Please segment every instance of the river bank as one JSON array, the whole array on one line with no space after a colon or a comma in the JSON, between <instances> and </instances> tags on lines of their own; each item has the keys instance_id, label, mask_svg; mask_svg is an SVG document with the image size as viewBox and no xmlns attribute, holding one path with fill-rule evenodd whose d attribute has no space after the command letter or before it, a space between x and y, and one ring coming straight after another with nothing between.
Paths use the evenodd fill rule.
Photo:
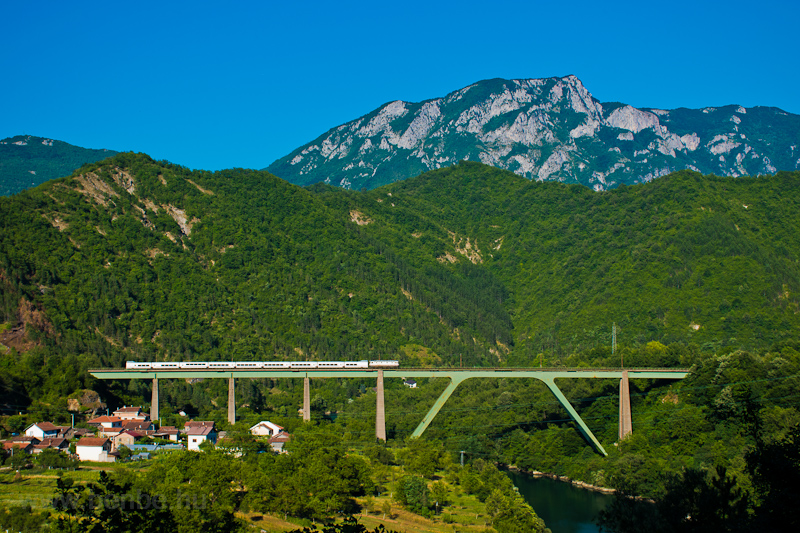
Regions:
<instances>
[{"instance_id":1,"label":"river bank","mask_svg":"<svg viewBox=\"0 0 800 533\"><path fill-rule=\"evenodd\" d=\"M505 471L521 495L553 533L599 533L598 516L614 501L614 496L604 491L593 490L563 477L541 473L537 476L519 469Z\"/></svg>"},{"instance_id":2,"label":"river bank","mask_svg":"<svg viewBox=\"0 0 800 533\"><path fill-rule=\"evenodd\" d=\"M615 494L615 489L593 485L582 481L572 479L566 476L559 476L554 474L532 470L525 470L514 465L510 465L506 467L508 470L527 475L536 478L548 478L553 480L571 484L576 487L601 493L606 494Z\"/></svg>"}]
</instances>

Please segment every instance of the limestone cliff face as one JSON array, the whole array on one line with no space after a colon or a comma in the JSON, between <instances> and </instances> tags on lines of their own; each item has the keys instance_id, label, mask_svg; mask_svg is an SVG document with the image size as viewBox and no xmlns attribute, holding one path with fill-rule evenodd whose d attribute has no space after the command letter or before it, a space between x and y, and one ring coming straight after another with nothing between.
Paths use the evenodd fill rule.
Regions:
<instances>
[{"instance_id":1,"label":"limestone cliff face","mask_svg":"<svg viewBox=\"0 0 800 533\"><path fill-rule=\"evenodd\" d=\"M580 183L601 191L621 184L646 182L667 173L686 168L723 175L755 175L800 168L800 117L772 108L730 106L697 110L639 109L619 103L599 103L576 76L558 78L519 80L487 80L465 87L446 96L420 103L393 101L365 116L337 127L267 167L270 172L293 183L304 185L319 182L350 188L372 188L463 160L474 160L504 168L530 179Z\"/></svg>"}]
</instances>

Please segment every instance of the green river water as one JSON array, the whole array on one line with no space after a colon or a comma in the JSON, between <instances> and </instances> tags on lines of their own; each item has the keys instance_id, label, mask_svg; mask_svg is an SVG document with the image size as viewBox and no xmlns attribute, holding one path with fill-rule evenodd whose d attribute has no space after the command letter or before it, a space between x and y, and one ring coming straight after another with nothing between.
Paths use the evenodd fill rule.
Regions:
<instances>
[{"instance_id":1,"label":"green river water","mask_svg":"<svg viewBox=\"0 0 800 533\"><path fill-rule=\"evenodd\" d=\"M508 474L523 497L533 508L546 525L554 533L596 533L600 530L593 521L599 512L605 508L613 499L612 495L597 492L579 488L567 483L543 477L536 478L519 472L509 471Z\"/></svg>"}]
</instances>

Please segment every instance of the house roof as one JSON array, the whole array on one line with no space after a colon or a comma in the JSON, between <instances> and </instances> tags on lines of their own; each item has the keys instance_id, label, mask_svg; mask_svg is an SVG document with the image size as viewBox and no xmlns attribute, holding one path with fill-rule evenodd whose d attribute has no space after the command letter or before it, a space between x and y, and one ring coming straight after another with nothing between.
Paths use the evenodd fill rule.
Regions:
<instances>
[{"instance_id":1,"label":"house roof","mask_svg":"<svg viewBox=\"0 0 800 533\"><path fill-rule=\"evenodd\" d=\"M95 431L94 429L80 428L70 428L67 432L67 434L70 438L79 437L86 435L94 435Z\"/></svg>"},{"instance_id":2,"label":"house roof","mask_svg":"<svg viewBox=\"0 0 800 533\"><path fill-rule=\"evenodd\" d=\"M128 420L122 422L121 425L123 428L130 429L149 429L153 426L152 422L148 421L138 420Z\"/></svg>"},{"instance_id":3,"label":"house roof","mask_svg":"<svg viewBox=\"0 0 800 533\"><path fill-rule=\"evenodd\" d=\"M190 427L187 431L187 435L198 436L207 436L213 432L214 432L214 428L211 426L201 426L197 427Z\"/></svg>"},{"instance_id":4,"label":"house roof","mask_svg":"<svg viewBox=\"0 0 800 533\"><path fill-rule=\"evenodd\" d=\"M100 437L82 437L78 442L76 446L83 446L94 447L103 446L110 441L109 439Z\"/></svg>"},{"instance_id":5,"label":"house roof","mask_svg":"<svg viewBox=\"0 0 800 533\"><path fill-rule=\"evenodd\" d=\"M263 426L274 429L279 429L277 430L282 431L284 428L276 424L269 421L262 421L251 427L251 431L255 429L260 426Z\"/></svg>"},{"instance_id":6,"label":"house roof","mask_svg":"<svg viewBox=\"0 0 800 533\"><path fill-rule=\"evenodd\" d=\"M128 406L120 408L113 412L116 413L138 413L142 411L141 407Z\"/></svg>"},{"instance_id":7,"label":"house roof","mask_svg":"<svg viewBox=\"0 0 800 533\"><path fill-rule=\"evenodd\" d=\"M104 415L88 421L87 423L92 424L98 424L112 422L122 422L121 418L114 416L110 416Z\"/></svg>"},{"instance_id":8,"label":"house roof","mask_svg":"<svg viewBox=\"0 0 800 533\"><path fill-rule=\"evenodd\" d=\"M17 443L21 443L25 442L34 444L40 442L40 439L34 436L20 435L9 437L8 441Z\"/></svg>"},{"instance_id":9,"label":"house roof","mask_svg":"<svg viewBox=\"0 0 800 533\"><path fill-rule=\"evenodd\" d=\"M41 448L41 449L53 447L54 448L62 448L68 446L68 441L63 438L45 438L38 444L34 446L37 448Z\"/></svg>"},{"instance_id":10,"label":"house roof","mask_svg":"<svg viewBox=\"0 0 800 533\"><path fill-rule=\"evenodd\" d=\"M163 426L158 430L157 430L155 434L161 434L176 435L180 433L180 430L179 430L173 426Z\"/></svg>"},{"instance_id":11,"label":"house roof","mask_svg":"<svg viewBox=\"0 0 800 533\"><path fill-rule=\"evenodd\" d=\"M17 446L20 450L28 451L34 446L29 442L19 442L7 441L2 443L5 450L9 450Z\"/></svg>"},{"instance_id":12,"label":"house roof","mask_svg":"<svg viewBox=\"0 0 800 533\"><path fill-rule=\"evenodd\" d=\"M64 429L68 429L69 426L56 426L49 422L36 422L25 429L26 433L32 427L36 426L40 429L45 432L60 431Z\"/></svg>"},{"instance_id":13,"label":"house roof","mask_svg":"<svg viewBox=\"0 0 800 533\"><path fill-rule=\"evenodd\" d=\"M194 421L190 420L185 423L184 428L186 430L187 430L191 427L204 426L212 427L216 426L214 421Z\"/></svg>"},{"instance_id":14,"label":"house roof","mask_svg":"<svg viewBox=\"0 0 800 533\"><path fill-rule=\"evenodd\" d=\"M272 436L269 440L268 438L268 443L272 443L287 442L292 438L289 434L282 431L273 437Z\"/></svg>"}]
</instances>

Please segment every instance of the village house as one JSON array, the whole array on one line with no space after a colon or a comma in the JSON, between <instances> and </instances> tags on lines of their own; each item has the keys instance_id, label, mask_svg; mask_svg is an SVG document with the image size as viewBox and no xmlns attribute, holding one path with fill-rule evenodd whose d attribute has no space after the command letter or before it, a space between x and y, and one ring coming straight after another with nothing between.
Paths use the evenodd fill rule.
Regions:
<instances>
[{"instance_id":1,"label":"village house","mask_svg":"<svg viewBox=\"0 0 800 533\"><path fill-rule=\"evenodd\" d=\"M94 436L96 432L92 429L80 428L70 428L64 433L63 438L68 440L79 439L85 436Z\"/></svg>"},{"instance_id":2,"label":"village house","mask_svg":"<svg viewBox=\"0 0 800 533\"><path fill-rule=\"evenodd\" d=\"M101 436L106 436L116 434L121 430L122 421L119 417L113 416L108 416L104 415L88 421L87 424L97 428Z\"/></svg>"},{"instance_id":3,"label":"village house","mask_svg":"<svg viewBox=\"0 0 800 533\"><path fill-rule=\"evenodd\" d=\"M119 418L124 421L132 420L139 421L149 421L150 417L149 413L144 413L140 407L127 406L114 411L113 415Z\"/></svg>"},{"instance_id":4,"label":"village house","mask_svg":"<svg viewBox=\"0 0 800 533\"><path fill-rule=\"evenodd\" d=\"M41 441L46 438L53 438L61 436L69 429L69 426L56 426L49 422L37 422L26 428L25 435L28 436L35 437Z\"/></svg>"},{"instance_id":5,"label":"village house","mask_svg":"<svg viewBox=\"0 0 800 533\"><path fill-rule=\"evenodd\" d=\"M54 449L58 451L68 452L69 446L69 442L63 438L58 437L54 438L48 438L42 439L41 443L33 445L33 453L36 454L40 453L46 449L50 448Z\"/></svg>"},{"instance_id":6,"label":"village house","mask_svg":"<svg viewBox=\"0 0 800 533\"><path fill-rule=\"evenodd\" d=\"M141 439L144 435L134 431L124 430L111 438L112 444L112 451L116 451L123 446L132 449L137 439Z\"/></svg>"},{"instance_id":7,"label":"village house","mask_svg":"<svg viewBox=\"0 0 800 533\"><path fill-rule=\"evenodd\" d=\"M287 432L281 431L276 435L270 438L268 441L272 450L277 453L285 453L283 449L285 443L289 441L291 437Z\"/></svg>"},{"instance_id":8,"label":"village house","mask_svg":"<svg viewBox=\"0 0 800 533\"><path fill-rule=\"evenodd\" d=\"M262 421L257 424L251 427L250 430L251 434L255 436L260 436L273 437L284 430L284 428L280 426L269 421Z\"/></svg>"},{"instance_id":9,"label":"village house","mask_svg":"<svg viewBox=\"0 0 800 533\"><path fill-rule=\"evenodd\" d=\"M173 426L164 426L159 429L150 435L155 438L159 438L173 441L174 443L179 441L180 430L179 430Z\"/></svg>"},{"instance_id":10,"label":"village house","mask_svg":"<svg viewBox=\"0 0 800 533\"><path fill-rule=\"evenodd\" d=\"M111 462L115 462L116 459L114 455L111 455L112 449L112 443L108 438L98 437L85 437L76 443L76 454L81 461Z\"/></svg>"},{"instance_id":11,"label":"village house","mask_svg":"<svg viewBox=\"0 0 800 533\"><path fill-rule=\"evenodd\" d=\"M9 438L6 442L12 442L20 444L29 444L33 446L40 443L41 439L32 436L24 435L17 435Z\"/></svg>"},{"instance_id":12,"label":"village house","mask_svg":"<svg viewBox=\"0 0 800 533\"><path fill-rule=\"evenodd\" d=\"M147 420L123 420L120 426L123 430L139 432L145 434L150 434L156 431L155 425L151 421Z\"/></svg>"},{"instance_id":13,"label":"village house","mask_svg":"<svg viewBox=\"0 0 800 533\"><path fill-rule=\"evenodd\" d=\"M201 444L206 441L210 441L215 444L217 439L217 434L214 422L212 421L190 421L185 424L184 430L187 436L187 449L190 450L199 451Z\"/></svg>"},{"instance_id":14,"label":"village house","mask_svg":"<svg viewBox=\"0 0 800 533\"><path fill-rule=\"evenodd\" d=\"M25 441L18 442L10 441L6 441L2 443L2 445L4 450L12 455L20 452L29 454L33 452L34 446L30 441L25 442Z\"/></svg>"}]
</instances>

